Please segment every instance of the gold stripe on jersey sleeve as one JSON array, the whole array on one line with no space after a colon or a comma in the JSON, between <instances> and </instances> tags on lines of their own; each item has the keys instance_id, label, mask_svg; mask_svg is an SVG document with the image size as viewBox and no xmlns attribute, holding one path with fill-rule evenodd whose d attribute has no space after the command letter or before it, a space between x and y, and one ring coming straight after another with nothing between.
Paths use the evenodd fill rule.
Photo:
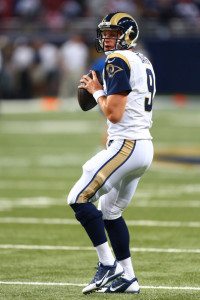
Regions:
<instances>
[{"instance_id":1,"label":"gold stripe on jersey sleeve","mask_svg":"<svg viewBox=\"0 0 200 300\"><path fill-rule=\"evenodd\" d=\"M126 13L118 13L116 14L110 19L111 25L117 25L120 19L125 18L123 17L127 17L133 19L133 17Z\"/></svg>"},{"instance_id":2,"label":"gold stripe on jersey sleeve","mask_svg":"<svg viewBox=\"0 0 200 300\"><path fill-rule=\"evenodd\" d=\"M102 166L94 176L90 182L79 194L77 198L76 203L84 203L88 202L89 199L95 195L95 194L103 185L111 175L114 172L122 165L123 165L128 158L131 154L134 149L135 145L135 141L125 140L119 152L110 159Z\"/></svg>"},{"instance_id":3,"label":"gold stripe on jersey sleeve","mask_svg":"<svg viewBox=\"0 0 200 300\"><path fill-rule=\"evenodd\" d=\"M130 70L130 64L127 58L123 55L119 53L113 53L109 55L107 60L109 60L113 58L117 58L116 57L120 58L126 63Z\"/></svg>"}]
</instances>

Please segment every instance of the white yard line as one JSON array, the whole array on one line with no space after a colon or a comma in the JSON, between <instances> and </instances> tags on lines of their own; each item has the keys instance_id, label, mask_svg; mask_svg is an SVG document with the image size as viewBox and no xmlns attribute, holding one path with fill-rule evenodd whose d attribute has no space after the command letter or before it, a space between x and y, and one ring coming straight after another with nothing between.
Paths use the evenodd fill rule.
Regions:
<instances>
[{"instance_id":1,"label":"white yard line","mask_svg":"<svg viewBox=\"0 0 200 300\"><path fill-rule=\"evenodd\" d=\"M145 198L148 200L139 200L131 203L131 206L140 207L155 207L178 208L199 208L200 206L200 201L198 200L179 200L181 201L175 200L163 200L163 198L159 200L151 200L147 198L151 198L153 193L149 194L149 197L148 194L144 197L143 196L142 192L140 197ZM140 196L140 192L138 192L137 195L138 199Z\"/></svg>"},{"instance_id":2,"label":"white yard line","mask_svg":"<svg viewBox=\"0 0 200 300\"><path fill-rule=\"evenodd\" d=\"M82 134L90 132L99 132L99 129L98 122L90 121L65 120L67 121L52 120L38 121L37 122L33 121L24 121L18 120L20 121L4 121L1 126L1 131L5 134L54 134L58 133L65 134Z\"/></svg>"},{"instance_id":3,"label":"white yard line","mask_svg":"<svg viewBox=\"0 0 200 300\"><path fill-rule=\"evenodd\" d=\"M48 286L75 286L82 287L86 285L86 284L71 283L63 282L28 282L10 281L0 281L0 284L3 285L29 285ZM187 290L200 291L200 287L182 286L141 286L141 288L146 289L157 289L181 290Z\"/></svg>"},{"instance_id":4,"label":"white yard line","mask_svg":"<svg viewBox=\"0 0 200 300\"><path fill-rule=\"evenodd\" d=\"M78 286L82 287L86 285L87 284L79 284L63 282L64 283L60 282L26 282L10 281L0 281L0 284L3 285L32 285L53 286Z\"/></svg>"},{"instance_id":5,"label":"white yard line","mask_svg":"<svg viewBox=\"0 0 200 300\"><path fill-rule=\"evenodd\" d=\"M0 217L0 223L4 223L23 224L38 224L59 225L79 225L78 221L75 220L77 219L51 218L35 218L15 217ZM127 220L127 225L130 226L137 226L158 227L183 227L196 228L200 228L200 222L191 222L171 221L164 221L144 220Z\"/></svg>"},{"instance_id":6,"label":"white yard line","mask_svg":"<svg viewBox=\"0 0 200 300\"><path fill-rule=\"evenodd\" d=\"M62 198L64 199L59 199L47 197L28 197L24 198L18 198L14 199L6 198L0 198L0 210L4 210L11 209L17 207L39 207L64 206L66 205L66 201L64 197ZM146 197L142 192L137 192L137 196L135 197L141 198L139 197L145 198L147 199L141 200L134 199L130 205L130 206L137 207L153 207L182 208L199 208L200 206L200 201L192 199L188 200L176 201L178 200L164 200L166 199L158 200L149 200L148 201L147 196L151 197L153 193L147 193ZM63 183L58 183L61 184Z\"/></svg>"},{"instance_id":7,"label":"white yard line","mask_svg":"<svg viewBox=\"0 0 200 300\"><path fill-rule=\"evenodd\" d=\"M17 157L1 156L0 159L0 164L2 168L7 168L9 172L12 171L8 168L12 167L21 168L36 166L45 167L51 168L49 167L68 166L75 165L79 166L89 157L79 154L81 155L70 153L65 153L67 154L53 155L42 155L38 157L33 159L32 157ZM9 181L11 180L9 179L3 182Z\"/></svg>"},{"instance_id":8,"label":"white yard line","mask_svg":"<svg viewBox=\"0 0 200 300\"><path fill-rule=\"evenodd\" d=\"M38 207L38 208L42 207L61 206L65 206L66 202L64 198L62 199L57 199L46 197L31 197L29 198L17 198L12 200L7 198L0 198L0 210L5 210L12 209L18 207Z\"/></svg>"},{"instance_id":9,"label":"white yard line","mask_svg":"<svg viewBox=\"0 0 200 300\"><path fill-rule=\"evenodd\" d=\"M14 182L15 181L5 180L6 181L1 180L0 185L0 189L4 189L21 190L49 190L47 189L54 190L64 190L65 186L66 188L66 183L64 182L57 182L48 181L44 180L44 181L18 180Z\"/></svg>"},{"instance_id":10,"label":"white yard line","mask_svg":"<svg viewBox=\"0 0 200 300\"><path fill-rule=\"evenodd\" d=\"M175 290L195 290L200 291L200 287L195 287L183 286L185 287L181 286L180 287L170 286L141 286L141 288L146 289L160 289Z\"/></svg>"},{"instance_id":11,"label":"white yard line","mask_svg":"<svg viewBox=\"0 0 200 300\"><path fill-rule=\"evenodd\" d=\"M151 198L165 199L172 202L174 201L170 199L174 199L177 196L187 196L189 200L190 197L194 198L199 199L200 191L200 184L189 184L185 185L181 184L177 186L175 185L168 185L167 188L162 186L158 187L155 191L155 186L151 187L147 186L144 190L138 190L134 196L143 199L149 199L149 203L151 203ZM5 179L7 180L2 179L0 183L0 189L4 190L5 189L12 188L12 190L31 190L35 189L40 190L48 189L59 190L64 190L66 187L66 182L61 180L49 181L47 179L43 180L32 180L28 179L28 180L23 179L18 180L14 179ZM76 165L75 158L77 156L69 156L69 159L72 159L70 163L67 157L65 160L63 157L63 165L62 162L62 158L54 161L53 157L49 161L49 162L42 158L37 160L36 165L41 166L45 168L59 166ZM28 161L23 161L22 165L23 168L28 166ZM77 162L80 162L80 156L77 160ZM8 163L7 169L10 165ZM1 158L0 160L0 166L1 164ZM134 204L134 200L132 203Z\"/></svg>"},{"instance_id":12,"label":"white yard line","mask_svg":"<svg viewBox=\"0 0 200 300\"><path fill-rule=\"evenodd\" d=\"M0 249L5 249L28 250L32 250L57 251L94 251L95 249L94 247L76 246L68 246L42 245L33 245L13 244L0 244ZM200 249L188 249L168 248L143 248L145 247L139 248L136 247L129 249L133 252L141 252L160 253L187 253L200 254Z\"/></svg>"},{"instance_id":13,"label":"white yard line","mask_svg":"<svg viewBox=\"0 0 200 300\"><path fill-rule=\"evenodd\" d=\"M156 227L185 227L196 228L200 228L200 222L190 222L172 221L163 221L145 220L128 220L127 223L128 226L139 226Z\"/></svg>"}]
</instances>

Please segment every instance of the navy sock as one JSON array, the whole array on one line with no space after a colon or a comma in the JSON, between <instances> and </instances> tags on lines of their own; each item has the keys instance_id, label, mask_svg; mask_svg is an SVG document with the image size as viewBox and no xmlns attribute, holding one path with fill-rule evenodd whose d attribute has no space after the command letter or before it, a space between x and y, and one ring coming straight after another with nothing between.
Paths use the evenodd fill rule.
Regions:
<instances>
[{"instance_id":1,"label":"navy sock","mask_svg":"<svg viewBox=\"0 0 200 300\"><path fill-rule=\"evenodd\" d=\"M113 220L104 220L105 227L107 231L111 244L117 260L122 260L127 258L130 257L130 251L129 246L130 240L128 228L123 218L121 216L120 218Z\"/></svg>"},{"instance_id":2,"label":"navy sock","mask_svg":"<svg viewBox=\"0 0 200 300\"><path fill-rule=\"evenodd\" d=\"M89 202L89 203L74 204L70 205L74 211L75 213L76 218L81 224L84 228L92 242L94 246L95 247L104 243L107 241L104 225L104 222L102 218L102 212L97 209L96 206Z\"/></svg>"}]
</instances>

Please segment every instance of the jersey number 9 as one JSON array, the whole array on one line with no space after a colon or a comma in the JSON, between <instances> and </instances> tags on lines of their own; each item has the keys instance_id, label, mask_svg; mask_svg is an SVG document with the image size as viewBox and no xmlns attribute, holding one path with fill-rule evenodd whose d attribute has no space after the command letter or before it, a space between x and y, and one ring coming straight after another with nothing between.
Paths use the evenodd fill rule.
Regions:
<instances>
[{"instance_id":1,"label":"jersey number 9","mask_svg":"<svg viewBox=\"0 0 200 300\"><path fill-rule=\"evenodd\" d=\"M154 95L155 87L154 77L152 72L151 69L146 69L147 79L147 83L149 94L150 92L150 97L146 97L145 100L145 111L151 112L150 111L152 110L153 100Z\"/></svg>"}]
</instances>

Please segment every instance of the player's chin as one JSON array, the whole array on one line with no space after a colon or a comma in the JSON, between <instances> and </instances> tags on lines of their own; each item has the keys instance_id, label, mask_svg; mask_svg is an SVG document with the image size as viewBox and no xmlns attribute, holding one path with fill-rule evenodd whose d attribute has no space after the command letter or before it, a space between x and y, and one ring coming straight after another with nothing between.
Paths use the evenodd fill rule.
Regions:
<instances>
[{"instance_id":1,"label":"player's chin","mask_svg":"<svg viewBox=\"0 0 200 300\"><path fill-rule=\"evenodd\" d=\"M113 51L114 50L113 47L105 46L104 45L104 50L105 52L109 51Z\"/></svg>"}]
</instances>

